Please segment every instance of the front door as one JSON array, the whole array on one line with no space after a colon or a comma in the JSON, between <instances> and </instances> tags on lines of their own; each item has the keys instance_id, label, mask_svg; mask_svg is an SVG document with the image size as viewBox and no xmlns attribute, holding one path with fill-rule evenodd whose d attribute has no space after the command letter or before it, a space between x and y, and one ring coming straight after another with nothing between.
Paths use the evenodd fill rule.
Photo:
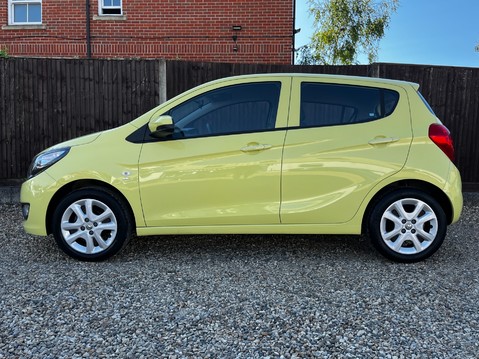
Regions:
<instances>
[{"instance_id":1,"label":"front door","mask_svg":"<svg viewBox=\"0 0 479 359\"><path fill-rule=\"evenodd\" d=\"M254 224L279 224L281 159L287 124L290 78L282 77L275 81L262 82L251 78L247 83L237 81L192 95L159 115L170 115L175 125L175 133L166 139L144 144L139 162L140 176L140 190L146 226L227 225Z\"/></svg>"}]
</instances>

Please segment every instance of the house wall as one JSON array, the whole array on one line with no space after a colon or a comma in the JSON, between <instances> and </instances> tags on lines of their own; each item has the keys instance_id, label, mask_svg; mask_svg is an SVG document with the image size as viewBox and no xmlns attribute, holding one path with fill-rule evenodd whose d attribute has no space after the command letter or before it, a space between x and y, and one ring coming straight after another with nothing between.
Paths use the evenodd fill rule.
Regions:
<instances>
[{"instance_id":1,"label":"house wall","mask_svg":"<svg viewBox=\"0 0 479 359\"><path fill-rule=\"evenodd\" d=\"M98 16L98 0L91 0L90 13L92 58L158 58L209 61L244 62L290 64L292 59L293 0L224 0L123 0L123 16L112 19ZM0 5L0 49L6 48L10 56L86 57L86 1L70 0L57 1L44 0L42 6L42 25L30 28L15 26L8 26L8 15L7 0L1 0ZM242 26L242 31L232 31L233 24ZM235 50L234 35L238 36Z\"/></svg>"}]
</instances>

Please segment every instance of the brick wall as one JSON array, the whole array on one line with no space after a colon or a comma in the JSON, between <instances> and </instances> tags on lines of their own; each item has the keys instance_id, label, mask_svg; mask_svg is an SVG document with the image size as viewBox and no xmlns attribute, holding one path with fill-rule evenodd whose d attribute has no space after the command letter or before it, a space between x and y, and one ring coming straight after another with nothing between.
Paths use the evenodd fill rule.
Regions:
<instances>
[{"instance_id":1,"label":"brick wall","mask_svg":"<svg viewBox=\"0 0 479 359\"><path fill-rule=\"evenodd\" d=\"M293 19L293 0L123 0L123 16L113 20L106 20L98 15L98 0L91 0L90 12L92 56L100 58L119 57L125 58L140 57L207 61L268 63L289 64L291 60L291 54ZM10 56L23 56L86 57L86 1L70 0L43 0L42 19L42 27L27 29L8 25L8 15L7 0L0 0L0 49L7 47ZM240 25L243 29L233 32L232 25ZM234 35L238 36L236 43L232 40Z\"/></svg>"}]
</instances>

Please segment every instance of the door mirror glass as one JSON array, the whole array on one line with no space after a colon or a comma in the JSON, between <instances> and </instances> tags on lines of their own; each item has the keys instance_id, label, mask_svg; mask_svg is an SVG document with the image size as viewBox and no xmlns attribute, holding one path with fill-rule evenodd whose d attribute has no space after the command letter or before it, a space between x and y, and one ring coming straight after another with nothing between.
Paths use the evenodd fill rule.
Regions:
<instances>
[{"instance_id":1,"label":"door mirror glass","mask_svg":"<svg viewBox=\"0 0 479 359\"><path fill-rule=\"evenodd\" d=\"M173 134L175 130L175 126L174 126L172 117L168 115L163 115L159 117L151 120L148 125L150 132L150 136L157 138L164 138L169 136Z\"/></svg>"}]
</instances>

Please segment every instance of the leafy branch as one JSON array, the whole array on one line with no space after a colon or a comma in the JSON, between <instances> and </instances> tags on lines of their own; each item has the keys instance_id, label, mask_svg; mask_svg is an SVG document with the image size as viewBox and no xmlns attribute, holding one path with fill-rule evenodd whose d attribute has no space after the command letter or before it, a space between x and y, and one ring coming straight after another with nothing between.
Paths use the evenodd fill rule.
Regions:
<instances>
[{"instance_id":1,"label":"leafy branch","mask_svg":"<svg viewBox=\"0 0 479 359\"><path fill-rule=\"evenodd\" d=\"M383 37L390 21L391 14L397 10L399 0L309 0L311 13L314 17L314 24L317 29L313 35L309 47L299 52L299 62L303 63L338 64L350 65L356 63L359 53L365 53L371 63L376 58L380 39Z\"/></svg>"}]
</instances>

